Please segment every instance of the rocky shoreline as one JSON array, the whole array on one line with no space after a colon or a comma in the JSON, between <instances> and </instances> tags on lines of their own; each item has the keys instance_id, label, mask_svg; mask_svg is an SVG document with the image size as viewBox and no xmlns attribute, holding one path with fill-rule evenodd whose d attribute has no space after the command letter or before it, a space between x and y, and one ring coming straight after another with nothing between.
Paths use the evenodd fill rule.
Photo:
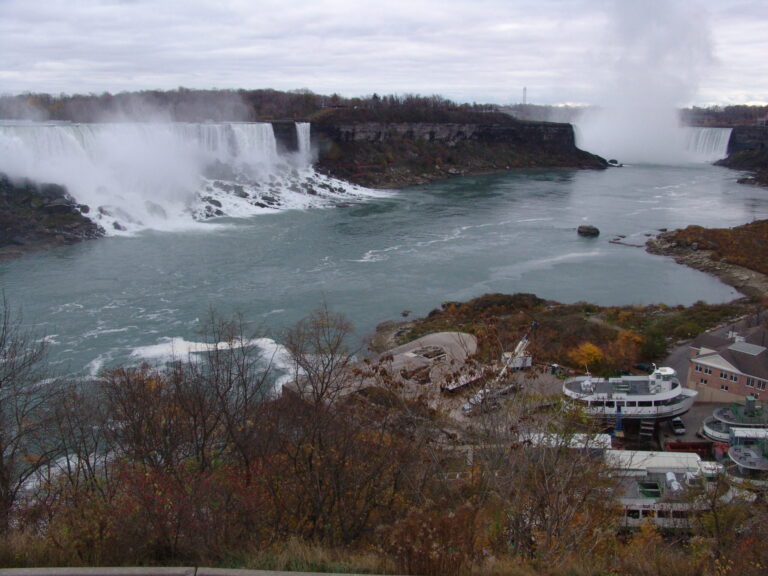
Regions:
<instances>
[{"instance_id":1,"label":"rocky shoreline","mask_svg":"<svg viewBox=\"0 0 768 576\"><path fill-rule=\"evenodd\" d=\"M32 252L75 243L80 241L102 237L105 231L85 215L89 212L89 207L77 203L63 186L52 184L39 184L25 179L13 180L0 173L0 261L16 258Z\"/></svg>"},{"instance_id":2,"label":"rocky shoreline","mask_svg":"<svg viewBox=\"0 0 768 576\"><path fill-rule=\"evenodd\" d=\"M723 282L733 287L746 296L760 298L768 296L768 276L750 269L730 263L722 259L712 259L713 251L700 249L695 246L685 246L673 239L674 232L665 232L647 241L646 249L649 253L671 257L678 263L699 270L717 277Z\"/></svg>"}]
</instances>

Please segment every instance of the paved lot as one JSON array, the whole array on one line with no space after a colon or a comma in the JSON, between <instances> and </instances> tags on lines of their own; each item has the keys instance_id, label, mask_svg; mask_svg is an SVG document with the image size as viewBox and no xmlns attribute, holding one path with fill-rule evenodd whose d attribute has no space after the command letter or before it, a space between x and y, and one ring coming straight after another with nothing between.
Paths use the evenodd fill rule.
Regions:
<instances>
[{"instance_id":1,"label":"paved lot","mask_svg":"<svg viewBox=\"0 0 768 576\"><path fill-rule=\"evenodd\" d=\"M672 432L668 422L660 423L660 437L662 445L669 441L687 442L706 441L708 439L698 436L697 434L701 427L703 420L712 415L712 413L716 408L728 405L720 403L695 403L690 411L681 417L686 427L686 434L682 435L674 435Z\"/></svg>"}]
</instances>

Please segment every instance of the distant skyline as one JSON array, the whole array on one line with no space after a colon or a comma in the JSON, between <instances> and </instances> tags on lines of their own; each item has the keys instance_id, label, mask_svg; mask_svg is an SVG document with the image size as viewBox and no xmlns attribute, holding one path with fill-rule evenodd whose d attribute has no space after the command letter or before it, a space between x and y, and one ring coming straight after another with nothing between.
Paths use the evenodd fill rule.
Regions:
<instances>
[{"instance_id":1,"label":"distant skyline","mask_svg":"<svg viewBox=\"0 0 768 576\"><path fill-rule=\"evenodd\" d=\"M391 0L384 2L328 0L0 0L0 93L42 92L75 94L185 88L308 90L321 94L336 93L348 97L374 94L437 94L459 102L510 104L522 102L525 87L529 104L604 104L635 96L641 102L651 99L675 106L768 103L768 2L762 0Z\"/></svg>"}]
</instances>

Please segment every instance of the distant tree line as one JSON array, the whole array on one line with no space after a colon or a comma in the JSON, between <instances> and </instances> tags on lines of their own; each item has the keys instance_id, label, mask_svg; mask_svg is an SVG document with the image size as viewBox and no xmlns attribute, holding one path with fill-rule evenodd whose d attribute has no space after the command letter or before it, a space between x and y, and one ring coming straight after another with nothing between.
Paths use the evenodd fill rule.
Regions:
<instances>
[{"instance_id":1,"label":"distant tree line","mask_svg":"<svg viewBox=\"0 0 768 576\"><path fill-rule=\"evenodd\" d=\"M89 122L132 120L137 121L155 121L159 120L189 122L222 121L262 121L300 119L322 119L348 121L397 121L460 122L475 121L483 114L494 112L495 106L474 104L457 104L440 96L392 95L346 98L336 94L328 96L316 94L308 90L280 91L268 89L250 90L194 90L180 88L167 91L152 90L133 92L91 94L57 95L34 93L0 96L0 119L17 119Z\"/></svg>"},{"instance_id":2,"label":"distant tree line","mask_svg":"<svg viewBox=\"0 0 768 576\"><path fill-rule=\"evenodd\" d=\"M708 127L754 126L761 122L765 125L766 120L768 120L768 106L733 105L731 106L713 106L704 108L696 107L687 108L681 111L681 117L685 125Z\"/></svg>"},{"instance_id":3,"label":"distant tree line","mask_svg":"<svg viewBox=\"0 0 768 576\"><path fill-rule=\"evenodd\" d=\"M438 95L397 94L344 97L338 94L322 95L306 89L283 91L268 89L246 90L194 90L181 87L174 90L150 90L118 93L62 94L30 93L0 96L0 119L48 120L82 122L118 121L122 120L145 121L167 120L184 122L306 120L338 122L446 122L469 123L482 121L511 122L513 117L519 120L575 122L586 108L522 104L501 107L489 104L457 103ZM753 126L768 119L768 106L736 105L686 108L679 112L684 125L701 126Z\"/></svg>"}]
</instances>

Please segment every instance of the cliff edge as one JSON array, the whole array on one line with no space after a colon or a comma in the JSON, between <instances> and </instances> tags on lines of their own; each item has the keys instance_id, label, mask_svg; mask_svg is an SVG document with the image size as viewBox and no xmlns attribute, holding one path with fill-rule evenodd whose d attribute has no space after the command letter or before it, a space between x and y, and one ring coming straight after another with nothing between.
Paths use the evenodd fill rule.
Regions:
<instances>
[{"instance_id":1,"label":"cliff edge","mask_svg":"<svg viewBox=\"0 0 768 576\"><path fill-rule=\"evenodd\" d=\"M527 168L558 168L603 169L608 166L604 159L576 148L573 127L568 124L537 122L523 122L501 114L489 114L469 122L400 122L354 121L344 118L336 120L331 116L312 122L313 145L318 149L318 168L335 176L361 185L378 188L417 185L440 179L468 174L488 173Z\"/></svg>"},{"instance_id":2,"label":"cliff edge","mask_svg":"<svg viewBox=\"0 0 768 576\"><path fill-rule=\"evenodd\" d=\"M735 127L732 132L728 147L728 157L718 161L717 165L723 166L733 169L753 172L750 176L739 179L739 183L755 185L768 187L768 127L762 126L751 126L749 127Z\"/></svg>"}]
</instances>

